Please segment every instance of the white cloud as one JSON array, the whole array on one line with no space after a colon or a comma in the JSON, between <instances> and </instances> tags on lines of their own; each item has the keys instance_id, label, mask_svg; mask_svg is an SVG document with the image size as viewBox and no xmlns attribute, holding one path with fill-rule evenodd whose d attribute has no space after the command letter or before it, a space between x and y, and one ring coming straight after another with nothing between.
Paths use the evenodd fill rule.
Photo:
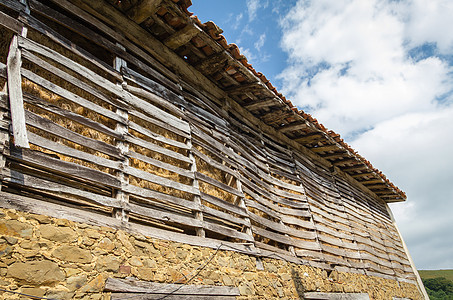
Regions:
<instances>
[{"instance_id":1,"label":"white cloud","mask_svg":"<svg viewBox=\"0 0 453 300\"><path fill-rule=\"evenodd\" d=\"M233 24L231 26L233 30L237 30L241 24L241 20L243 19L243 14L241 13L239 14L234 17L234 21L229 21Z\"/></svg>"},{"instance_id":2,"label":"white cloud","mask_svg":"<svg viewBox=\"0 0 453 300\"><path fill-rule=\"evenodd\" d=\"M247 4L247 10L249 18L249 21L253 21L256 18L258 9L259 9L260 3L260 1L258 0L247 0L246 6Z\"/></svg>"},{"instance_id":3,"label":"white cloud","mask_svg":"<svg viewBox=\"0 0 453 300\"><path fill-rule=\"evenodd\" d=\"M266 34L262 33L264 34L261 34L257 41L254 44L254 46L257 51L261 51L266 39Z\"/></svg>"},{"instance_id":4,"label":"white cloud","mask_svg":"<svg viewBox=\"0 0 453 300\"><path fill-rule=\"evenodd\" d=\"M445 54L450 54L453 50L453 36L450 29L452 25L453 7L453 1L449 0L438 0L434 1L416 0L409 1L407 0L400 3L397 2L396 6L399 10L398 12L405 22L407 22L407 26L405 26L405 36L408 41L410 46L415 46L427 42L436 43L440 51Z\"/></svg>"},{"instance_id":5,"label":"white cloud","mask_svg":"<svg viewBox=\"0 0 453 300\"><path fill-rule=\"evenodd\" d=\"M249 22L253 21L257 17L257 13L260 8L267 8L269 4L269 2L268 1L260 0L247 0L246 4L247 8L247 12L249 17Z\"/></svg>"},{"instance_id":6,"label":"white cloud","mask_svg":"<svg viewBox=\"0 0 453 300\"><path fill-rule=\"evenodd\" d=\"M313 115L326 126L340 133L355 148L408 194L409 207L404 203L401 210L397 205L395 214L417 265L424 268L453 267L451 252L453 248L453 234L439 241L437 233L446 233L445 228L453 227L453 220L448 212L453 210L453 171L453 161L449 157L453 151L453 139L449 138L453 131L453 62L445 60L445 56L428 55L414 60L409 54L412 49L428 43L434 44L438 53L450 55L453 50L453 37L449 29L453 27L453 4L452 0L412 1L371 0L305 1L300 0L282 21L283 34L280 46L288 53L288 65L279 77L283 85L282 92L295 104ZM428 257L424 254L431 250L436 253ZM435 252L431 245L437 245Z\"/></svg>"}]
</instances>

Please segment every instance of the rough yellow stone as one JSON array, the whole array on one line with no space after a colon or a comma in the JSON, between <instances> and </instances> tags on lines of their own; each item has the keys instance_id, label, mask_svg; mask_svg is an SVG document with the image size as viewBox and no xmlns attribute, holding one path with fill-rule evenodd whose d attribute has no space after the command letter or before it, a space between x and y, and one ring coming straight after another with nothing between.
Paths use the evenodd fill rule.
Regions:
<instances>
[{"instance_id":1,"label":"rough yellow stone","mask_svg":"<svg viewBox=\"0 0 453 300\"><path fill-rule=\"evenodd\" d=\"M27 262L23 263L21 262L17 262L8 267L7 276L12 277L24 282L37 285L60 282L64 280L65 276L63 272L56 263L47 260L45 261Z\"/></svg>"},{"instance_id":2,"label":"rough yellow stone","mask_svg":"<svg viewBox=\"0 0 453 300\"><path fill-rule=\"evenodd\" d=\"M53 251L52 255L57 258L64 261L68 262L83 263L90 263L92 259L92 256L89 250L79 248L79 247L71 245L63 245L59 247L58 247Z\"/></svg>"}]
</instances>

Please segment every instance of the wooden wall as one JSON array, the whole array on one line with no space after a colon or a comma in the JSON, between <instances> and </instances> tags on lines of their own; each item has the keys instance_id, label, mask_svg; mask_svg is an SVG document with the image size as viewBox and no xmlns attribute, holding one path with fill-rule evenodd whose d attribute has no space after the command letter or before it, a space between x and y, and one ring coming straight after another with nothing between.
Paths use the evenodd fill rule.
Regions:
<instances>
[{"instance_id":1,"label":"wooden wall","mask_svg":"<svg viewBox=\"0 0 453 300\"><path fill-rule=\"evenodd\" d=\"M66 1L29 1L27 7L14 0L0 0L0 27L3 32L1 44L0 75L2 87L0 127L3 131L1 193L15 194L66 207L94 212L103 218L114 218L124 223L138 224L166 231L168 239L181 234L206 239L206 246L215 247L212 241L228 242L242 251L306 263L325 269L360 273L394 279L411 281L415 279L400 238L383 201L350 184L348 179L262 131L247 120L238 118L227 104L201 88L193 86L159 62L151 53L82 9ZM13 133L7 134L11 124Z\"/></svg>"}]
</instances>

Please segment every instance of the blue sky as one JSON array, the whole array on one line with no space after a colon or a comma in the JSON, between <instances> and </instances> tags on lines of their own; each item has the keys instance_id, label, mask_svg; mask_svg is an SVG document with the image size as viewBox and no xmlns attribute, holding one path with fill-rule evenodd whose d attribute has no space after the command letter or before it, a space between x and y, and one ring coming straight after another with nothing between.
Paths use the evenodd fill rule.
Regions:
<instances>
[{"instance_id":1,"label":"blue sky","mask_svg":"<svg viewBox=\"0 0 453 300\"><path fill-rule=\"evenodd\" d=\"M224 30L224 35L229 43L236 43L257 71L264 73L279 90L298 107L311 114L327 127L342 135L350 145L386 174L389 179L407 193L408 199L405 203L391 205L401 231L418 269L453 269L453 107L453 1L448 0L248 0L195 0L189 9L204 22L211 20Z\"/></svg>"}]
</instances>

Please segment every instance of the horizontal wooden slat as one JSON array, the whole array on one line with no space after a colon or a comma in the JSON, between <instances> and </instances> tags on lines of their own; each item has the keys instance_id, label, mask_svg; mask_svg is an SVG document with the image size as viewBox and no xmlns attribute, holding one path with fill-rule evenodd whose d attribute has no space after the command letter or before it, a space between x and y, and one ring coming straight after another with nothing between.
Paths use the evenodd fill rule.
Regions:
<instances>
[{"instance_id":1,"label":"horizontal wooden slat","mask_svg":"<svg viewBox=\"0 0 453 300\"><path fill-rule=\"evenodd\" d=\"M45 118L33 113L29 111L26 111L26 124L49 133L58 137L60 137L75 143L100 152L104 153L108 155L120 159L124 157L121 154L119 149L111 145L104 142L100 141L81 135L55 123Z\"/></svg>"},{"instance_id":2,"label":"horizontal wooden slat","mask_svg":"<svg viewBox=\"0 0 453 300\"><path fill-rule=\"evenodd\" d=\"M248 215L245 209L235 205L231 203L211 195L201 192L200 191L200 195L201 199L221 208L226 210L244 217L247 217Z\"/></svg>"},{"instance_id":3,"label":"horizontal wooden slat","mask_svg":"<svg viewBox=\"0 0 453 300\"><path fill-rule=\"evenodd\" d=\"M199 190L190 185L183 184L151 173L138 169L128 166L123 166L123 170L125 173L138 178L160 185L167 187L197 195L199 195Z\"/></svg>"},{"instance_id":4,"label":"horizontal wooden slat","mask_svg":"<svg viewBox=\"0 0 453 300\"><path fill-rule=\"evenodd\" d=\"M244 196L241 192L236 189L214 179L213 179L206 175L199 172L196 172L196 179L214 186L223 190L234 195L239 197L243 197Z\"/></svg>"},{"instance_id":5,"label":"horizontal wooden slat","mask_svg":"<svg viewBox=\"0 0 453 300\"><path fill-rule=\"evenodd\" d=\"M40 152L27 149L21 149L21 150L13 148L9 152L3 153L13 159L22 163L36 167L40 169L47 170L72 178L88 181L101 185L119 189L121 185L120 181L115 177L109 174L73 163L60 160Z\"/></svg>"},{"instance_id":6,"label":"horizontal wooden slat","mask_svg":"<svg viewBox=\"0 0 453 300\"><path fill-rule=\"evenodd\" d=\"M178 160L183 162L190 163L192 162L188 157L179 153L147 141L141 139L131 135L126 135L125 137L125 141L139 146L147 149L164 155Z\"/></svg>"},{"instance_id":7,"label":"horizontal wooden slat","mask_svg":"<svg viewBox=\"0 0 453 300\"><path fill-rule=\"evenodd\" d=\"M164 169L175 173L189 178L194 179L195 177L194 173L192 171L175 166L171 164L160 161L133 151L129 151L123 155L127 157L137 159L144 162L152 165L156 167Z\"/></svg>"},{"instance_id":8,"label":"horizontal wooden slat","mask_svg":"<svg viewBox=\"0 0 453 300\"><path fill-rule=\"evenodd\" d=\"M127 125L127 120L123 118L111 111L93 103L77 95L62 88L39 76L28 70L22 69L22 75L26 78L33 82L54 93L60 96L77 104L93 111L113 120L120 122Z\"/></svg>"},{"instance_id":9,"label":"horizontal wooden slat","mask_svg":"<svg viewBox=\"0 0 453 300\"><path fill-rule=\"evenodd\" d=\"M71 157L78 159L98 165L104 167L113 169L118 170L122 167L122 163L117 161L113 161L105 158L87 153L64 145L59 143L54 142L31 132L28 132L29 142L40 147L66 156Z\"/></svg>"},{"instance_id":10,"label":"horizontal wooden slat","mask_svg":"<svg viewBox=\"0 0 453 300\"><path fill-rule=\"evenodd\" d=\"M134 130L156 141L157 141L182 149L189 149L188 145L184 143L176 141L153 132L135 123L130 121L128 125L130 129Z\"/></svg>"},{"instance_id":11,"label":"horizontal wooden slat","mask_svg":"<svg viewBox=\"0 0 453 300\"><path fill-rule=\"evenodd\" d=\"M152 294L154 293L165 294L169 293L175 295L200 295L223 296L236 296L240 295L238 287L223 286L193 285L160 283L124 279L108 278L105 285L105 291L115 292L142 293Z\"/></svg>"},{"instance_id":12,"label":"horizontal wooden slat","mask_svg":"<svg viewBox=\"0 0 453 300\"><path fill-rule=\"evenodd\" d=\"M53 192L67 194L72 195L78 197L82 197L88 200L104 206L118 208L128 208L124 204L114 198L109 197L86 191L82 190L82 189L65 185L56 182L43 179L8 169L4 169L1 173L4 181L20 185L24 187L36 189L49 192Z\"/></svg>"}]
</instances>

